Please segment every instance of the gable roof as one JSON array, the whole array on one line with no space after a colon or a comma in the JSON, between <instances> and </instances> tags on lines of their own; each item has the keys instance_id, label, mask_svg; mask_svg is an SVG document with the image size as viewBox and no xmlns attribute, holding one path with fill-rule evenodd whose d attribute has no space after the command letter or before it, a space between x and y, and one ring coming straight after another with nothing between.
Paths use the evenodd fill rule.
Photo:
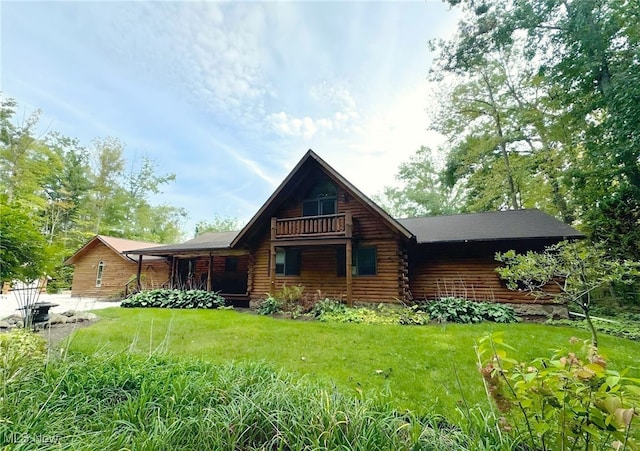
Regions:
<instances>
[{"instance_id":1,"label":"gable roof","mask_svg":"<svg viewBox=\"0 0 640 451\"><path fill-rule=\"evenodd\" d=\"M232 240L237 236L238 231L232 231L228 232L208 232L182 243L169 245L155 245L151 247L128 250L127 253L131 253L143 255L171 255L193 251L204 251L226 249L230 249Z\"/></svg>"},{"instance_id":2,"label":"gable roof","mask_svg":"<svg viewBox=\"0 0 640 451\"><path fill-rule=\"evenodd\" d=\"M64 262L64 264L73 264L87 252L95 243L100 242L127 261L134 261L138 259L139 254L124 255L126 250L133 248L147 248L153 246L158 246L158 243L153 243L141 241L130 240L122 238L113 237L102 235L96 235ZM146 260L157 259L160 257L151 257Z\"/></svg>"},{"instance_id":3,"label":"gable roof","mask_svg":"<svg viewBox=\"0 0 640 451\"><path fill-rule=\"evenodd\" d=\"M315 153L310 148L306 153L269 198L241 231L237 235L230 244L231 247L235 247L256 233L260 224L265 222L275 211L282 202L286 200L287 192L287 188L294 185L296 177L304 167L315 163L332 179L345 187L350 193L353 196L363 203L368 209L378 216L393 230L408 239L412 238L412 233L404 226L392 217L359 190Z\"/></svg>"},{"instance_id":4,"label":"gable roof","mask_svg":"<svg viewBox=\"0 0 640 451\"><path fill-rule=\"evenodd\" d=\"M518 239L571 238L584 238L583 234L553 217L536 209L529 209L525 210L514 210L482 213L403 219L398 220L415 235L417 243L434 243L480 241L514 240Z\"/></svg>"}]
</instances>

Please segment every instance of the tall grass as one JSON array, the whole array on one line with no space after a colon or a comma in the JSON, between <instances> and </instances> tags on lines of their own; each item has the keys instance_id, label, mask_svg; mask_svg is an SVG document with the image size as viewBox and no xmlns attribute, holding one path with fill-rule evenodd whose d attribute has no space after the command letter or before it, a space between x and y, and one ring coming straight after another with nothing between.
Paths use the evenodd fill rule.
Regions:
<instances>
[{"instance_id":1,"label":"tall grass","mask_svg":"<svg viewBox=\"0 0 640 451\"><path fill-rule=\"evenodd\" d=\"M121 353L88 356L73 354L31 371L21 382L7 387L0 408L0 445L13 445L18 449L121 449L152 450L194 449L239 450L313 450L467 449L465 435L435 418L418 418L398 413L374 401L345 396L339 390L326 390L309 381L278 373L264 364L249 363L216 365L196 360L175 359L158 355L144 356Z\"/></svg>"}]
</instances>

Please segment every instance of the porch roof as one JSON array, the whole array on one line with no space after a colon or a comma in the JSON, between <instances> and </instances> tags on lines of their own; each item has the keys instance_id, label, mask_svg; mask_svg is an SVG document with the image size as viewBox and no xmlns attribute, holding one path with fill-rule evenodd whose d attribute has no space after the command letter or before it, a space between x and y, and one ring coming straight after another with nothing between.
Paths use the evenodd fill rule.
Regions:
<instances>
[{"instance_id":1,"label":"porch roof","mask_svg":"<svg viewBox=\"0 0 640 451\"><path fill-rule=\"evenodd\" d=\"M177 244L150 247L141 249L135 249L127 251L128 254L166 256L198 252L205 252L209 251L230 249L230 244L239 231L231 231L229 232L209 232L205 233L185 242Z\"/></svg>"},{"instance_id":2,"label":"porch roof","mask_svg":"<svg viewBox=\"0 0 640 451\"><path fill-rule=\"evenodd\" d=\"M537 209L528 209L481 213L402 219L397 220L415 235L418 244L455 242L515 240L530 239L572 239L585 238L583 234L572 227Z\"/></svg>"}]
</instances>

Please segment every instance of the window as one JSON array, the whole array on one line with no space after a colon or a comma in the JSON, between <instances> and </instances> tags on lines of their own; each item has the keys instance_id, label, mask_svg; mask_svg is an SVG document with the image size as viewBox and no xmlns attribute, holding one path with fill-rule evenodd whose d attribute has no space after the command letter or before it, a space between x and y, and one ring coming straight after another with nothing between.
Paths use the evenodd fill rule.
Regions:
<instances>
[{"instance_id":1,"label":"window","mask_svg":"<svg viewBox=\"0 0 640 451\"><path fill-rule=\"evenodd\" d=\"M238 258L236 257L225 257L225 271L226 273L233 272L237 272L238 264Z\"/></svg>"},{"instance_id":2,"label":"window","mask_svg":"<svg viewBox=\"0 0 640 451\"><path fill-rule=\"evenodd\" d=\"M100 261L97 268L96 281L96 287L101 287L103 274L104 268L105 265L103 261Z\"/></svg>"},{"instance_id":3,"label":"window","mask_svg":"<svg viewBox=\"0 0 640 451\"><path fill-rule=\"evenodd\" d=\"M352 275L376 275L376 270L377 250L375 246L371 246L369 247L359 247L354 250L353 255Z\"/></svg>"},{"instance_id":4,"label":"window","mask_svg":"<svg viewBox=\"0 0 640 451\"><path fill-rule=\"evenodd\" d=\"M353 249L352 258L352 268L351 266L352 275L376 275L377 271L377 250L375 246L369 246L367 247L358 247ZM346 249L341 246L336 248L336 260L337 276L342 277L346 276Z\"/></svg>"},{"instance_id":5,"label":"window","mask_svg":"<svg viewBox=\"0 0 640 451\"><path fill-rule=\"evenodd\" d=\"M303 216L310 216L331 215L337 213L337 188L330 180L325 180L320 182L316 183L308 193L303 201Z\"/></svg>"},{"instance_id":6,"label":"window","mask_svg":"<svg viewBox=\"0 0 640 451\"><path fill-rule=\"evenodd\" d=\"M276 250L276 274L281 275L300 275L301 257L301 250L296 248L281 248Z\"/></svg>"}]
</instances>

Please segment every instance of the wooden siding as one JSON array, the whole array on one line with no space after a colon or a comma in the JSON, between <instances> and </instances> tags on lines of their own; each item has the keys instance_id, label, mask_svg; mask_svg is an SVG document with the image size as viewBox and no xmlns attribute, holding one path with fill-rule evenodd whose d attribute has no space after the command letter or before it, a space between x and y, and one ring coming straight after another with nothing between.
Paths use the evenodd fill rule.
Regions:
<instances>
[{"instance_id":1,"label":"wooden siding","mask_svg":"<svg viewBox=\"0 0 640 451\"><path fill-rule=\"evenodd\" d=\"M275 291L281 289L283 285L304 285L305 293L312 296L346 299L346 276L337 277L337 250L340 245L331 246L311 246L301 247L301 268L299 276L289 276L277 275ZM358 302L395 302L403 295L399 287L399 259L397 242L391 240L359 242L363 246L376 246L377 252L377 274L373 276L353 276L352 289L352 300ZM252 289L250 293L252 300L262 299L271 291L268 268L270 247L269 240L265 239L254 255L253 278Z\"/></svg>"},{"instance_id":2,"label":"wooden siding","mask_svg":"<svg viewBox=\"0 0 640 451\"><path fill-rule=\"evenodd\" d=\"M356 302L386 302L393 303L407 296L406 261L401 240L380 218L338 183L337 214L351 213L354 224L354 249L358 246L377 246L377 274L373 276L353 276L352 287L352 300ZM306 294L314 296L318 295L341 299L346 297L346 277L337 277L337 247L345 245L322 245L321 239L317 244L301 246L301 271L299 276L276 276L276 291L284 285L304 285ZM260 241L256 248L252 250L252 264L249 270L249 293L253 301L264 298L267 293L271 292L269 273L270 245L270 229L265 227ZM310 187L322 177L319 173L309 175L296 191L297 195L289 198L276 212L274 216L278 218L294 218L302 216L302 205L303 197Z\"/></svg>"},{"instance_id":3,"label":"wooden siding","mask_svg":"<svg viewBox=\"0 0 640 451\"><path fill-rule=\"evenodd\" d=\"M97 240L94 244L84 253L74 266L72 285L72 296L83 296L104 298L121 296L124 292L124 286L137 272L138 263L124 258ZM153 260L147 261L143 260L142 273L143 288L148 289L159 287L169 279L169 264L163 260ZM100 287L96 287L96 279L98 266L101 260L104 264L102 283Z\"/></svg>"},{"instance_id":4,"label":"wooden siding","mask_svg":"<svg viewBox=\"0 0 640 451\"><path fill-rule=\"evenodd\" d=\"M479 301L491 301L503 303L548 303L549 299L536 299L531 295L525 292L509 290L495 271L499 263L492 259L496 251L504 251L513 246L508 243L484 244L464 244L457 244L417 247L411 260L410 269L410 289L415 300L432 299L453 296ZM518 242L519 249L525 249L530 246Z\"/></svg>"}]
</instances>

